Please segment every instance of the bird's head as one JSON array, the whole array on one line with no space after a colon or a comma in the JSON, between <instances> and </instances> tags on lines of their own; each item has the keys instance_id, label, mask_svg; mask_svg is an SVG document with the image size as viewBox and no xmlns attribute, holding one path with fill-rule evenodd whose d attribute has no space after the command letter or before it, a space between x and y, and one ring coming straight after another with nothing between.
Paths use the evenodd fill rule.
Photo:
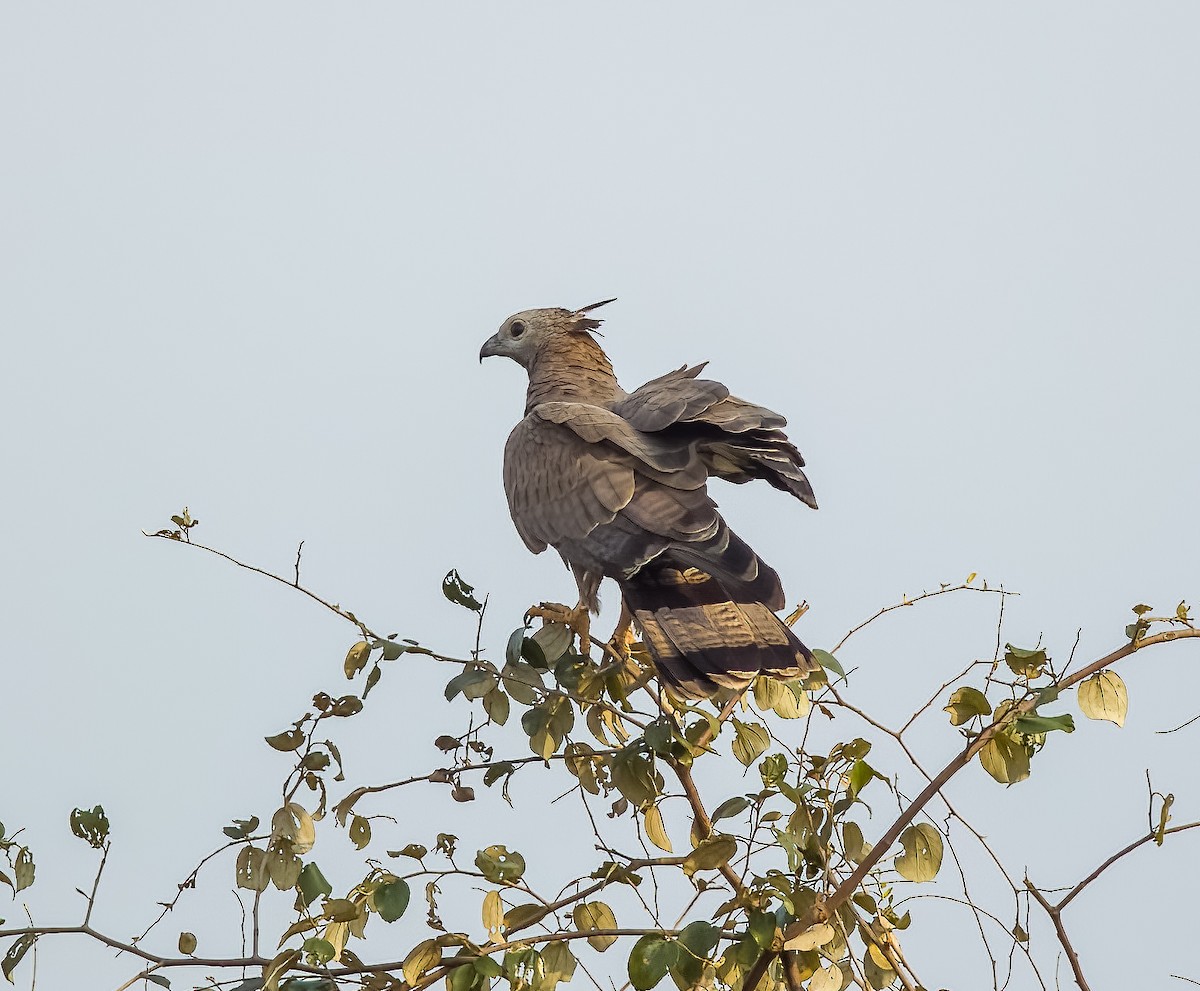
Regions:
<instances>
[{"instance_id":1,"label":"bird's head","mask_svg":"<svg viewBox=\"0 0 1200 991\"><path fill-rule=\"evenodd\" d=\"M535 357L548 341L560 335L584 333L598 329L602 321L588 314L614 300L607 299L573 311L565 308L545 308L522 311L507 318L496 334L486 341L480 351L480 361L487 356L503 356L511 358L525 368L529 368Z\"/></svg>"}]
</instances>

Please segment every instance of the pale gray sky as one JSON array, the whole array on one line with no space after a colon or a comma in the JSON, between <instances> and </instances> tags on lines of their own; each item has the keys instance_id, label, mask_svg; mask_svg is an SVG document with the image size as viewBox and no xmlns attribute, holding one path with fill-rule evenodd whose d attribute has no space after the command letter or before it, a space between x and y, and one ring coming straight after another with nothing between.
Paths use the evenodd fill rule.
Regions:
<instances>
[{"instance_id":1,"label":"pale gray sky","mask_svg":"<svg viewBox=\"0 0 1200 991\"><path fill-rule=\"evenodd\" d=\"M504 437L522 410L523 378L515 364L476 364L479 345L511 311L612 297L604 341L626 387L696 360L740 394L786 413L823 508L816 515L766 487L720 490L728 518L813 608L799 629L810 646L828 646L879 605L973 572L1023 593L1009 608L1006 637L1066 655L1079 627L1084 659L1119 645L1130 605L1200 598L1195 519L1200 223L1200 10L1188 3L725 5L68 3L9 2L0 13L0 318L6 346L0 385L7 484L0 533L5 679L3 823L25 826L40 869L28 901L39 923L72 923L95 858L66 828L70 807L103 803L114 823L114 848L96 922L120 936L138 931L234 816L269 815L283 764L260 741L298 715L314 690L334 690L349 631L287 591L141 535L187 503L202 521L197 537L262 565L286 570L304 538L306 582L381 626L454 652L468 649L469 622L437 589L450 566L492 594L486 637L496 650L531 600L568 597L574 587L554 556L530 557L510 526L498 474ZM1006 792L973 768L952 791L1013 866L1046 885L1071 883L1144 828L1144 767L1177 796L1177 822L1200 817L1194 729L1155 736L1200 710L1198 650L1177 644L1124 666L1133 704L1126 730L1089 722L1038 758L1032 780ZM1127 862L1070 908L1068 921L1098 987L1167 986L1170 972L1197 977L1191 925L1197 842L1186 836ZM904 613L848 650L857 700L885 719L901 718L959 665L992 652L995 604L968 596ZM435 765L430 739L465 718L439 696L447 673L416 662L377 689L381 715L344 727L352 779L378 781ZM919 904L909 952L932 986L981 987L991 980L961 909ZM191 927L208 953L238 950L228 874L213 874L159 936L162 950ZM77 941L40 944L40 987L116 988L135 968ZM488 842L547 846L528 832L533 790L515 815L478 807ZM396 835L424 842L453 808L428 792ZM943 763L959 739L937 716L919 741L930 764ZM1033 948L1053 965L1052 937L1039 926Z\"/></svg>"}]
</instances>

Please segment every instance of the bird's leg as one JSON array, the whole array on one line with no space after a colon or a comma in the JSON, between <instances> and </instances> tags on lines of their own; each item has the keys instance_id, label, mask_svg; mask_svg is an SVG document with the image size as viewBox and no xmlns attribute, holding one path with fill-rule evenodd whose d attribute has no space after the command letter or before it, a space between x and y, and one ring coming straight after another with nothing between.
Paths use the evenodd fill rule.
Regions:
<instances>
[{"instance_id":1,"label":"bird's leg","mask_svg":"<svg viewBox=\"0 0 1200 991\"><path fill-rule=\"evenodd\" d=\"M628 660L632 644L636 640L632 627L633 616L622 598L619 620L606 647L606 653L623 663Z\"/></svg>"},{"instance_id":2,"label":"bird's leg","mask_svg":"<svg viewBox=\"0 0 1200 991\"><path fill-rule=\"evenodd\" d=\"M590 614L586 604L581 600L575 607L571 608L559 603L542 603L529 609L526 614L526 618L539 617L545 622L559 623L565 625L579 637L580 653L587 655L590 650Z\"/></svg>"}]
</instances>

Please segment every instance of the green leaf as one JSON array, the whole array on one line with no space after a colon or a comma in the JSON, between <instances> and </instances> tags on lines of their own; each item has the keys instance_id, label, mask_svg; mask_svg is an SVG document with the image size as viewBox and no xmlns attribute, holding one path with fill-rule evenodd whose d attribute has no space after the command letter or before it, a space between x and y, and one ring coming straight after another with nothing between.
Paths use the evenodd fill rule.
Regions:
<instances>
[{"instance_id":1,"label":"green leaf","mask_svg":"<svg viewBox=\"0 0 1200 991\"><path fill-rule=\"evenodd\" d=\"M848 821L843 824L843 840L845 856L854 863L859 863L873 847L866 843L860 826L852 821Z\"/></svg>"},{"instance_id":2,"label":"green leaf","mask_svg":"<svg viewBox=\"0 0 1200 991\"><path fill-rule=\"evenodd\" d=\"M286 841L278 842L273 841L267 851L266 857L267 869L270 880L278 890L290 890L297 884L302 865L299 857L294 853L290 843Z\"/></svg>"},{"instance_id":3,"label":"green leaf","mask_svg":"<svg viewBox=\"0 0 1200 991\"><path fill-rule=\"evenodd\" d=\"M765 752L770 743L769 733L765 727L758 723L744 723L734 717L731 721L735 732L735 738L732 746L733 754L742 765L747 767L755 761Z\"/></svg>"},{"instance_id":4,"label":"green leaf","mask_svg":"<svg viewBox=\"0 0 1200 991\"><path fill-rule=\"evenodd\" d=\"M486 879L495 883L513 883L520 879L526 868L526 862L522 855L515 851L509 851L505 845L492 845L476 853L475 864Z\"/></svg>"},{"instance_id":5,"label":"green leaf","mask_svg":"<svg viewBox=\"0 0 1200 991\"><path fill-rule=\"evenodd\" d=\"M671 966L676 962L678 951L677 944L660 935L645 935L637 941L631 951L628 962L628 973L632 986L639 991L648 991L656 986L667 974Z\"/></svg>"},{"instance_id":6,"label":"green leaf","mask_svg":"<svg viewBox=\"0 0 1200 991\"><path fill-rule=\"evenodd\" d=\"M1124 724L1128 709L1128 695L1126 686L1122 678L1115 671L1103 670L1083 681L1078 688L1078 703L1083 714L1090 719L1111 721L1120 727Z\"/></svg>"},{"instance_id":7,"label":"green leaf","mask_svg":"<svg viewBox=\"0 0 1200 991\"><path fill-rule=\"evenodd\" d=\"M560 983L570 982L577 967L577 961L566 942L552 942L545 946L541 952L541 958L544 976L538 987L538 991L552 991Z\"/></svg>"},{"instance_id":8,"label":"green leaf","mask_svg":"<svg viewBox=\"0 0 1200 991\"><path fill-rule=\"evenodd\" d=\"M848 794L851 798L856 797L861 790L875 778L882 776L864 760L859 759L855 761L848 776Z\"/></svg>"},{"instance_id":9,"label":"green leaf","mask_svg":"<svg viewBox=\"0 0 1200 991\"><path fill-rule=\"evenodd\" d=\"M409 645L398 643L389 640L377 643L376 646L380 647L382 655L382 659L386 661L394 661L411 649Z\"/></svg>"},{"instance_id":10,"label":"green leaf","mask_svg":"<svg viewBox=\"0 0 1200 991\"><path fill-rule=\"evenodd\" d=\"M298 729L292 729L264 739L273 748L282 752L296 751L304 742L304 734Z\"/></svg>"},{"instance_id":11,"label":"green leaf","mask_svg":"<svg viewBox=\"0 0 1200 991\"><path fill-rule=\"evenodd\" d=\"M1028 778L1030 766L1030 752L1024 744L1018 741L1009 732L998 732L984 745L979 755L980 762L984 769L997 781L1004 784L1013 784Z\"/></svg>"},{"instance_id":12,"label":"green leaf","mask_svg":"<svg viewBox=\"0 0 1200 991\"><path fill-rule=\"evenodd\" d=\"M547 670L549 665L539 643L530 637L523 637L520 651L521 657L536 669Z\"/></svg>"},{"instance_id":13,"label":"green leaf","mask_svg":"<svg viewBox=\"0 0 1200 991\"><path fill-rule=\"evenodd\" d=\"M261 849L251 846L246 846L239 853L235 867L236 882L238 887L258 892L265 891L270 882L266 852Z\"/></svg>"},{"instance_id":14,"label":"green leaf","mask_svg":"<svg viewBox=\"0 0 1200 991\"><path fill-rule=\"evenodd\" d=\"M10 983L15 983L12 978L12 974L29 948L33 946L37 938L36 934L25 934L18 938L9 948L0 964L0 971Z\"/></svg>"},{"instance_id":15,"label":"green leaf","mask_svg":"<svg viewBox=\"0 0 1200 991\"><path fill-rule=\"evenodd\" d=\"M610 758L610 775L612 783L628 801L638 808L645 807L656 799L662 788L662 777L656 772L654 755L643 740L633 740Z\"/></svg>"},{"instance_id":16,"label":"green leaf","mask_svg":"<svg viewBox=\"0 0 1200 991\"><path fill-rule=\"evenodd\" d=\"M648 724L643 734L647 744L659 755L667 755L671 753L674 742L674 725L672 720L664 716Z\"/></svg>"},{"instance_id":17,"label":"green leaf","mask_svg":"<svg viewBox=\"0 0 1200 991\"><path fill-rule=\"evenodd\" d=\"M530 639L540 647L544 661L547 666L555 663L565 654L572 644L573 636L569 628L563 623L543 623L542 627L534 633Z\"/></svg>"},{"instance_id":18,"label":"green leaf","mask_svg":"<svg viewBox=\"0 0 1200 991\"><path fill-rule=\"evenodd\" d=\"M409 904L411 892L408 884L403 879L397 878L391 881L381 884L374 890L372 898L376 912L386 923L392 923L402 917Z\"/></svg>"},{"instance_id":19,"label":"green leaf","mask_svg":"<svg viewBox=\"0 0 1200 991\"><path fill-rule=\"evenodd\" d=\"M305 940L301 948L311 966L321 966L332 960L336 952L335 947L328 940L317 937L312 937Z\"/></svg>"},{"instance_id":20,"label":"green leaf","mask_svg":"<svg viewBox=\"0 0 1200 991\"><path fill-rule=\"evenodd\" d=\"M448 600L476 612L480 611L484 607L473 595L474 587L466 583L461 577L456 570L452 569L444 578L442 587L443 593Z\"/></svg>"},{"instance_id":21,"label":"green leaf","mask_svg":"<svg viewBox=\"0 0 1200 991\"><path fill-rule=\"evenodd\" d=\"M712 813L711 820L714 824L721 819L733 817L739 815L750 806L749 800L742 796L735 796L721 803Z\"/></svg>"},{"instance_id":22,"label":"green leaf","mask_svg":"<svg viewBox=\"0 0 1200 991\"><path fill-rule=\"evenodd\" d=\"M473 965L476 972L486 979L492 979L503 976L505 972L503 966L489 956L480 956L474 960Z\"/></svg>"},{"instance_id":23,"label":"green leaf","mask_svg":"<svg viewBox=\"0 0 1200 991\"><path fill-rule=\"evenodd\" d=\"M514 700L524 705L532 705L546 692L542 674L523 660L519 659L514 662L507 663L500 673L505 690Z\"/></svg>"},{"instance_id":24,"label":"green leaf","mask_svg":"<svg viewBox=\"0 0 1200 991\"><path fill-rule=\"evenodd\" d=\"M1042 675L1044 667L1050 662L1044 648L1030 649L1015 648L1012 644L1006 644L1005 662L1016 675L1028 679L1036 679Z\"/></svg>"},{"instance_id":25,"label":"green leaf","mask_svg":"<svg viewBox=\"0 0 1200 991\"><path fill-rule=\"evenodd\" d=\"M845 679L845 673L843 667L836 659L833 654L821 649L817 649L812 652L814 657L821 666L823 668L836 674L840 678Z\"/></svg>"},{"instance_id":26,"label":"green leaf","mask_svg":"<svg viewBox=\"0 0 1200 991\"><path fill-rule=\"evenodd\" d=\"M595 901L578 904L573 910L572 917L577 930L583 932L594 930L608 930L617 928L617 920L612 910L606 903ZM601 953L618 940L618 936L604 935L602 936L588 936L588 944Z\"/></svg>"},{"instance_id":27,"label":"green leaf","mask_svg":"<svg viewBox=\"0 0 1200 991\"><path fill-rule=\"evenodd\" d=\"M349 717L354 715L361 711L363 707L362 700L353 695L347 695L334 700L329 709L329 713L334 716L341 717Z\"/></svg>"},{"instance_id":28,"label":"green leaf","mask_svg":"<svg viewBox=\"0 0 1200 991\"><path fill-rule=\"evenodd\" d=\"M494 673L483 668L474 668L463 671L448 682L444 691L445 698L449 701L461 692L467 699L476 699L481 698L496 687L497 681Z\"/></svg>"},{"instance_id":29,"label":"green leaf","mask_svg":"<svg viewBox=\"0 0 1200 991\"><path fill-rule=\"evenodd\" d=\"M788 766L787 757L782 754L772 754L763 759L759 766L759 770L765 787L770 788L777 787L786 777Z\"/></svg>"},{"instance_id":30,"label":"green leaf","mask_svg":"<svg viewBox=\"0 0 1200 991\"><path fill-rule=\"evenodd\" d=\"M472 991L479 986L482 975L470 964L456 967L449 972L447 983L448 991Z\"/></svg>"},{"instance_id":31,"label":"green leaf","mask_svg":"<svg viewBox=\"0 0 1200 991\"><path fill-rule=\"evenodd\" d=\"M372 833L369 820L356 814L352 818L349 830L349 836L357 850L363 850L370 842Z\"/></svg>"},{"instance_id":32,"label":"green leaf","mask_svg":"<svg viewBox=\"0 0 1200 991\"><path fill-rule=\"evenodd\" d=\"M726 864L737 852L737 841L733 836L726 834L714 834L700 843L687 857L682 867L683 871L688 877L692 877L697 871L718 869Z\"/></svg>"},{"instance_id":33,"label":"green leaf","mask_svg":"<svg viewBox=\"0 0 1200 991\"><path fill-rule=\"evenodd\" d=\"M364 669L368 662L371 649L369 644L365 641L360 641L353 644L349 649L344 661L344 673L347 679L353 679L358 672Z\"/></svg>"},{"instance_id":34,"label":"green leaf","mask_svg":"<svg viewBox=\"0 0 1200 991\"><path fill-rule=\"evenodd\" d=\"M249 818L242 820L237 819L233 820L233 825L223 828L223 833L230 838L236 840L245 839L255 831L259 825L259 819L255 815Z\"/></svg>"},{"instance_id":35,"label":"green leaf","mask_svg":"<svg viewBox=\"0 0 1200 991\"><path fill-rule=\"evenodd\" d=\"M515 906L507 911L504 916L504 927L508 931L524 928L544 918L550 911L545 905L534 903L528 903Z\"/></svg>"},{"instance_id":36,"label":"green leaf","mask_svg":"<svg viewBox=\"0 0 1200 991\"><path fill-rule=\"evenodd\" d=\"M361 911L360 905L349 898L336 898L327 900L323 905L322 917L333 922L349 922L358 918Z\"/></svg>"},{"instance_id":37,"label":"green leaf","mask_svg":"<svg viewBox=\"0 0 1200 991\"><path fill-rule=\"evenodd\" d=\"M940 869L943 856L943 842L940 832L930 823L919 823L908 827L900 836L899 840L905 852L895 859L895 868L905 879L915 882L926 882L934 879Z\"/></svg>"},{"instance_id":38,"label":"green leaf","mask_svg":"<svg viewBox=\"0 0 1200 991\"><path fill-rule=\"evenodd\" d=\"M1139 604L1132 607L1132 611L1140 617L1145 614L1153 611L1153 607L1145 604Z\"/></svg>"},{"instance_id":39,"label":"green leaf","mask_svg":"<svg viewBox=\"0 0 1200 991\"><path fill-rule=\"evenodd\" d=\"M991 714L992 708L986 697L982 692L975 688L967 686L957 689L950 697L947 705L942 709L950 714L950 721L953 726L960 726L976 716Z\"/></svg>"},{"instance_id":40,"label":"green leaf","mask_svg":"<svg viewBox=\"0 0 1200 991\"><path fill-rule=\"evenodd\" d=\"M421 862L428 853L428 848L421 844L411 843L399 850L395 851L388 851L388 855L392 857L397 857L404 856Z\"/></svg>"},{"instance_id":41,"label":"green leaf","mask_svg":"<svg viewBox=\"0 0 1200 991\"><path fill-rule=\"evenodd\" d=\"M678 949L675 963L671 970L683 982L683 986L691 987L698 983L702 975L705 963L720 940L720 930L714 925L705 921L694 921L686 926L678 935L677 940Z\"/></svg>"},{"instance_id":42,"label":"green leaf","mask_svg":"<svg viewBox=\"0 0 1200 991\"><path fill-rule=\"evenodd\" d=\"M495 724L503 726L507 722L510 712L509 697L497 686L483 696L483 706L487 715Z\"/></svg>"},{"instance_id":43,"label":"green leaf","mask_svg":"<svg viewBox=\"0 0 1200 991\"><path fill-rule=\"evenodd\" d=\"M35 879L36 869L32 854L28 847L20 847L13 864L15 894L33 885Z\"/></svg>"},{"instance_id":44,"label":"green leaf","mask_svg":"<svg viewBox=\"0 0 1200 991\"><path fill-rule=\"evenodd\" d=\"M164 976L155 974L146 974L142 979L153 983L164 988L170 989L170 980Z\"/></svg>"},{"instance_id":45,"label":"green leaf","mask_svg":"<svg viewBox=\"0 0 1200 991\"><path fill-rule=\"evenodd\" d=\"M179 952L184 955L192 955L195 951L197 947L197 938L192 932L180 932L177 945Z\"/></svg>"},{"instance_id":46,"label":"green leaf","mask_svg":"<svg viewBox=\"0 0 1200 991\"><path fill-rule=\"evenodd\" d=\"M1043 716L1035 713L1031 713L1017 718L1014 723L1014 729L1018 732L1027 736L1039 735L1058 730L1069 733L1075 730L1072 714L1067 713L1055 716Z\"/></svg>"},{"instance_id":47,"label":"green leaf","mask_svg":"<svg viewBox=\"0 0 1200 991\"><path fill-rule=\"evenodd\" d=\"M773 944L778 926L778 922L774 913L759 910L751 913L748 922L748 932L753 942L761 949L767 949Z\"/></svg>"},{"instance_id":48,"label":"green leaf","mask_svg":"<svg viewBox=\"0 0 1200 991\"><path fill-rule=\"evenodd\" d=\"M367 697L372 689L376 686L381 678L381 669L378 662L368 674L362 694L363 700Z\"/></svg>"},{"instance_id":49,"label":"green leaf","mask_svg":"<svg viewBox=\"0 0 1200 991\"><path fill-rule=\"evenodd\" d=\"M301 896L301 900L304 906L308 907L319 897L331 895L333 889L315 862L311 862L304 865L299 875L297 883Z\"/></svg>"},{"instance_id":50,"label":"green leaf","mask_svg":"<svg viewBox=\"0 0 1200 991\"><path fill-rule=\"evenodd\" d=\"M85 840L91 846L96 849L102 848L108 836L110 825L102 806L98 805L89 811L77 808L72 811L70 817L70 824L72 832L75 836Z\"/></svg>"},{"instance_id":51,"label":"green leaf","mask_svg":"<svg viewBox=\"0 0 1200 991\"><path fill-rule=\"evenodd\" d=\"M509 637L507 642L505 656L506 664L511 665L515 664L522 659L522 648L525 637L525 627L520 627L512 632Z\"/></svg>"}]
</instances>

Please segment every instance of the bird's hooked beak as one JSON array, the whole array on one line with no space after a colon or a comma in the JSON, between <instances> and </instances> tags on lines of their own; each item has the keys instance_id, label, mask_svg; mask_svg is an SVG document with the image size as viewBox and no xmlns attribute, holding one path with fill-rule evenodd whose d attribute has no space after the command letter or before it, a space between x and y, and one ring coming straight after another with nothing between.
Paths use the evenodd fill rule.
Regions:
<instances>
[{"instance_id":1,"label":"bird's hooked beak","mask_svg":"<svg viewBox=\"0 0 1200 991\"><path fill-rule=\"evenodd\" d=\"M500 334L498 333L487 340L482 347L479 354L480 363L486 357L500 355L502 354Z\"/></svg>"}]
</instances>

